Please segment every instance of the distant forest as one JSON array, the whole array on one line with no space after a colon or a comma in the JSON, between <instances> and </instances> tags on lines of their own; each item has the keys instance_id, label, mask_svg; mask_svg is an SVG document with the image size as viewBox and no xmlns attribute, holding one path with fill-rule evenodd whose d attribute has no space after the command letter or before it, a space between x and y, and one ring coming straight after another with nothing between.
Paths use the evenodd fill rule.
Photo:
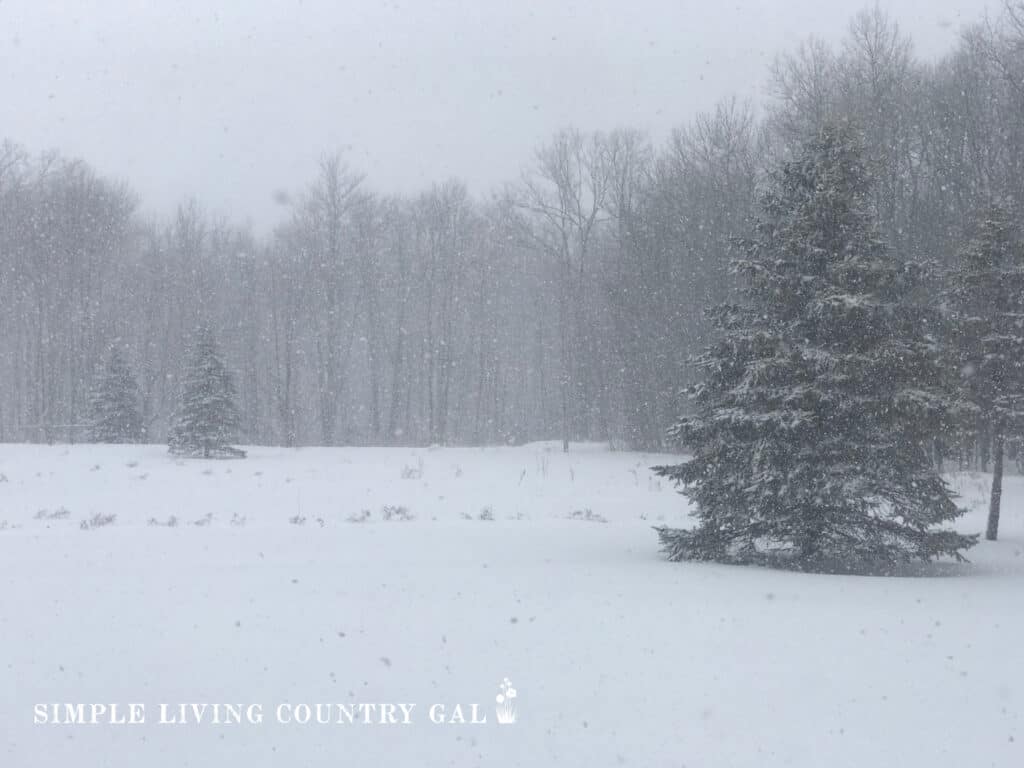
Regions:
<instances>
[{"instance_id":1,"label":"distant forest","mask_svg":"<svg viewBox=\"0 0 1024 768\"><path fill-rule=\"evenodd\" d=\"M965 29L954 50L932 63L915 57L912 41L877 7L857 14L836 49L812 39L776 57L762 105L728 99L655 145L643 132L563 130L539 146L516 179L484 198L472 198L458 179L441 181L412 198L383 195L340 155L324 155L317 176L289 200L290 218L265 239L206 213L198 200L184 201L166 221L140 217L132 189L56 152L33 156L11 140L0 145L0 441L67 439L84 420L96 370L112 345L119 345L138 383L148 442L164 441L178 401L185 349L197 324L211 327L237 384L244 442L283 445L502 444L541 439L598 440L651 449L665 447L665 430L688 405L679 392L697 375L686 361L712 339L706 309L731 297L735 283L729 268L736 238L744 235L766 175L825 123L852 124L865 146L874 181L873 202L887 245L905 257L953 265L979 212L996 197L1020 208L1024 198L1024 6L1011 1L1000 15Z\"/></svg>"}]
</instances>

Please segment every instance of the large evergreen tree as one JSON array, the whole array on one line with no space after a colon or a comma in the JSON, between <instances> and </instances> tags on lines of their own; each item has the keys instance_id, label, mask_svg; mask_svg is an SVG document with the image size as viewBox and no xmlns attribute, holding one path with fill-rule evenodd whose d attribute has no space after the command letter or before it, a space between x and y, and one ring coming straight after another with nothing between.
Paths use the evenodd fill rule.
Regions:
<instances>
[{"instance_id":1,"label":"large evergreen tree","mask_svg":"<svg viewBox=\"0 0 1024 768\"><path fill-rule=\"evenodd\" d=\"M195 334L184 379L180 404L169 438L169 449L174 454L205 457L244 456L243 452L229 445L236 440L240 418L235 400L236 392L231 374L220 355L212 333L208 327L202 325Z\"/></svg>"},{"instance_id":2,"label":"large evergreen tree","mask_svg":"<svg viewBox=\"0 0 1024 768\"><path fill-rule=\"evenodd\" d=\"M961 555L976 539L934 527L961 514L927 455L930 433L946 405L945 395L928 384L941 381L936 342L929 335L931 315L911 299L921 275L920 266L896 260L878 236L869 204L870 179L857 141L848 129L832 127L824 130L772 179L751 237L738 243L743 255L733 267L744 280L745 304L719 307L714 315L722 335L698 361L706 377L694 391L696 410L674 427L673 436L693 454L684 464L656 468L659 473L679 482L694 505L697 524L693 530L658 529L662 544L671 559L775 562L813 569L883 567L909 560Z\"/></svg>"},{"instance_id":3,"label":"large evergreen tree","mask_svg":"<svg viewBox=\"0 0 1024 768\"><path fill-rule=\"evenodd\" d=\"M115 343L110 347L107 358L99 370L89 400L89 420L88 441L103 443L136 443L142 441L144 433L143 424L138 405L139 398L137 383L124 358L119 344Z\"/></svg>"},{"instance_id":4,"label":"large evergreen tree","mask_svg":"<svg viewBox=\"0 0 1024 768\"><path fill-rule=\"evenodd\" d=\"M955 359L961 374L964 392L971 406L969 429L979 440L992 440L993 478L986 538L997 539L1001 504L1004 445L1008 434L1018 434L1024 422L1024 242L1010 205L996 201L981 218L975 234L962 251L957 269L952 273L946 299L953 323Z\"/></svg>"}]
</instances>

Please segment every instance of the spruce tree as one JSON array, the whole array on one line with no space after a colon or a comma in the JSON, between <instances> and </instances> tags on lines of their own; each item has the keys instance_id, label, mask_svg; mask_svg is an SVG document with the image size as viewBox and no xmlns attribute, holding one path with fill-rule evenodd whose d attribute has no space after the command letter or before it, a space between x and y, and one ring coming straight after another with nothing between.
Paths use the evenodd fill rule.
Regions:
<instances>
[{"instance_id":1,"label":"spruce tree","mask_svg":"<svg viewBox=\"0 0 1024 768\"><path fill-rule=\"evenodd\" d=\"M962 514L926 453L937 420L948 404L946 392L928 384L941 381L937 341L929 335L934 318L911 299L923 273L919 265L898 261L879 237L869 204L870 180L859 144L848 128L825 128L772 178L750 238L736 242L742 256L733 265L743 284L744 303L720 307L712 313L721 336L697 361L705 379L694 390L695 410L676 425L671 433L693 456L683 464L655 468L658 473L677 481L693 504L697 524L693 530L658 529L662 544L669 558L783 564L804 569L882 569L899 562L948 556L959 559L976 538L934 528Z\"/></svg>"},{"instance_id":2,"label":"spruce tree","mask_svg":"<svg viewBox=\"0 0 1024 768\"><path fill-rule=\"evenodd\" d=\"M142 441L144 434L143 422L138 407L138 386L124 358L119 344L115 343L110 347L106 361L99 370L89 400L89 418L88 441L102 443L137 443Z\"/></svg>"},{"instance_id":3,"label":"spruce tree","mask_svg":"<svg viewBox=\"0 0 1024 768\"><path fill-rule=\"evenodd\" d=\"M1024 241L1009 205L994 201L979 222L976 233L961 252L958 267L953 271L945 299L952 319L955 361L959 369L966 398L973 407L967 427L978 440L992 440L993 476L986 539L997 539L1001 504L1004 451L1007 434L1018 433L1024 422Z\"/></svg>"},{"instance_id":4,"label":"spruce tree","mask_svg":"<svg viewBox=\"0 0 1024 768\"><path fill-rule=\"evenodd\" d=\"M169 449L174 454L205 458L231 456L244 456L243 452L229 445L236 440L240 419L235 401L236 393L232 377L220 355L212 333L208 327L202 326L195 332L184 379L180 404L169 438Z\"/></svg>"}]
</instances>

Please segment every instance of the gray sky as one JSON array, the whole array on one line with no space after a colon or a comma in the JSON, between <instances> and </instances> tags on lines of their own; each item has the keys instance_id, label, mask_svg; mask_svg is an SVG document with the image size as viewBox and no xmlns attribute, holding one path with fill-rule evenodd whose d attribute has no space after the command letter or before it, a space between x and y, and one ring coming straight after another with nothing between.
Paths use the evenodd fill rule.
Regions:
<instances>
[{"instance_id":1,"label":"gray sky","mask_svg":"<svg viewBox=\"0 0 1024 768\"><path fill-rule=\"evenodd\" d=\"M274 190L296 190L312 176L319 155L341 148L376 190L410 192L453 175L465 179L476 194L516 175L534 146L560 127L609 128L627 125L649 129L656 138L729 94L758 99L771 57L812 33L831 42L840 39L850 16L865 4L838 0L592 0L581 2L490 0L373 1L271 0L0 0L0 133L36 151L53 147L85 159L103 172L128 181L140 194L146 211L168 212L177 201L194 194L207 208L265 231L284 215L273 199ZM934 58L952 45L960 28L998 5L998 0L882 0L925 57Z\"/></svg>"}]
</instances>

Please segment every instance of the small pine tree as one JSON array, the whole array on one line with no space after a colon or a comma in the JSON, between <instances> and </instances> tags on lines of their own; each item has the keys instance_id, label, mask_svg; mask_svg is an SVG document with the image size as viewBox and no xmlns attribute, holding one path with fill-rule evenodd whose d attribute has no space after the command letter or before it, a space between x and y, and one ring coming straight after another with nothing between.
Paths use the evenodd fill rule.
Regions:
<instances>
[{"instance_id":1,"label":"small pine tree","mask_svg":"<svg viewBox=\"0 0 1024 768\"><path fill-rule=\"evenodd\" d=\"M669 558L786 564L807 569L878 568L909 560L961 555L976 538L933 528L962 514L926 453L937 419L947 405L946 394L927 385L938 378L937 342L927 335L929 313L910 300L922 274L917 266L896 260L879 238L869 207L869 178L859 145L847 129L825 128L799 155L776 175L762 201L762 214L750 239L738 242L743 256L733 267L745 280L745 305L721 307L713 313L722 337L698 360L706 378L695 390L696 413L681 420L671 433L693 456L683 464L655 468L658 473L677 481L695 506L695 530L658 529Z\"/></svg>"},{"instance_id":2,"label":"small pine tree","mask_svg":"<svg viewBox=\"0 0 1024 768\"><path fill-rule=\"evenodd\" d=\"M124 358L119 344L115 343L110 347L106 361L99 370L89 400L89 418L88 441L100 443L140 443L144 436L143 422L138 407L138 386Z\"/></svg>"},{"instance_id":3,"label":"small pine tree","mask_svg":"<svg viewBox=\"0 0 1024 768\"><path fill-rule=\"evenodd\" d=\"M235 401L236 393L232 377L220 355L212 333L207 327L202 326L196 332L189 355L189 360L183 383L180 406L169 436L169 449L174 454L206 458L224 456L244 456L243 452L229 445L236 440L240 417Z\"/></svg>"},{"instance_id":4,"label":"small pine tree","mask_svg":"<svg viewBox=\"0 0 1024 768\"><path fill-rule=\"evenodd\" d=\"M1007 435L1024 426L1024 242L1010 206L995 201L981 219L975 235L961 252L958 267L953 271L945 299L953 324L954 356L961 375L964 395L973 408L968 413L974 417L967 426L979 440L992 440L993 479L986 539L997 539L1001 504L1004 448Z\"/></svg>"}]
</instances>

